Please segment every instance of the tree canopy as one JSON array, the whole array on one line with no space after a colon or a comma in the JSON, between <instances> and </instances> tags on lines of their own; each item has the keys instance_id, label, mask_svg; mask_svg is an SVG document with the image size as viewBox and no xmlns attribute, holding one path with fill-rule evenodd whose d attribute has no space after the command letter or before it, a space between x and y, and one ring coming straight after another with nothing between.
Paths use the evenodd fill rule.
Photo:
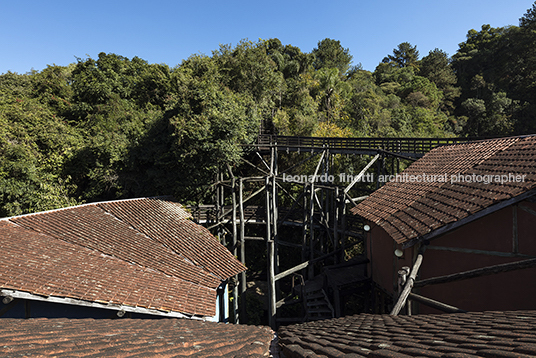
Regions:
<instances>
[{"instance_id":1,"label":"tree canopy","mask_svg":"<svg viewBox=\"0 0 536 358\"><path fill-rule=\"evenodd\" d=\"M274 38L255 42L244 40L235 46L223 45L210 55L194 55L173 67L163 64L151 64L137 57L128 58L112 53L101 53L95 58L85 58L67 66L48 66L45 70L19 74L9 72L0 75L0 216L9 216L85 202L149 195L172 194L185 203L202 203L210 193L210 185L218 171L238 164L244 153L244 145L253 143L261 129L281 135L367 137L496 136L534 133L536 128L536 3L519 19L519 25L495 28L485 24L478 30L471 29L453 57L436 48L420 59L417 46L405 41L398 45L371 72L351 63L355 59L340 41L325 38L310 53Z\"/></svg>"}]
</instances>

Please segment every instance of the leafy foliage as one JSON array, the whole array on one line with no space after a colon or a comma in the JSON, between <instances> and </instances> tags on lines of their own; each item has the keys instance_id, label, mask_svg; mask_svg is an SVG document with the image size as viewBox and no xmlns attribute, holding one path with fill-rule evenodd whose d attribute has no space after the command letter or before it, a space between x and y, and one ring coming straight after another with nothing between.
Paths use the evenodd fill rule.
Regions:
<instances>
[{"instance_id":1,"label":"leafy foliage","mask_svg":"<svg viewBox=\"0 0 536 358\"><path fill-rule=\"evenodd\" d=\"M418 48L408 42L400 43L371 73L352 63L353 55L336 40L325 38L309 53L275 39L239 42L236 46L223 45L209 56L194 55L173 68L163 64L150 64L137 57L130 59L114 54L99 53L97 58L80 59L69 66L55 66L21 75L9 72L0 76L0 215L7 216L50 209L84 202L141 196L172 194L182 201L202 203L211 194L210 185L217 173L237 165L245 150L243 145L253 143L260 129L283 135L336 137L429 136L489 136L524 134L536 131L536 3L520 18L519 25L496 28L484 24L480 30L469 30L466 38L452 58L438 48L419 60Z\"/></svg>"}]
</instances>

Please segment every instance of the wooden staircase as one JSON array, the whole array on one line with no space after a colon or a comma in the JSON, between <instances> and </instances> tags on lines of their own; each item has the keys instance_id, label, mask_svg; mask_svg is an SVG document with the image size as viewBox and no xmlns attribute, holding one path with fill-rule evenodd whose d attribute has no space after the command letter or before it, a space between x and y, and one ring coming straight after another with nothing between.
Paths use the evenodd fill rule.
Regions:
<instances>
[{"instance_id":1,"label":"wooden staircase","mask_svg":"<svg viewBox=\"0 0 536 358\"><path fill-rule=\"evenodd\" d=\"M322 282L314 281L306 281L305 284L305 293L306 321L312 321L326 319L330 319L335 317L335 313L333 308L323 288Z\"/></svg>"}]
</instances>

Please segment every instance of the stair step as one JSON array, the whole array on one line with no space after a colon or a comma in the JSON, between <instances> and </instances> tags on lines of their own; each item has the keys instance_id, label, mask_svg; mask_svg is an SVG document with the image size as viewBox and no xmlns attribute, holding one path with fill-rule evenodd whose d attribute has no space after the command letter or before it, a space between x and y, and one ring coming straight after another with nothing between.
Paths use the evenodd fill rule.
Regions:
<instances>
[{"instance_id":1,"label":"stair step","mask_svg":"<svg viewBox=\"0 0 536 358\"><path fill-rule=\"evenodd\" d=\"M307 301L307 306L329 306L327 302L324 300L320 301L320 300L316 301Z\"/></svg>"},{"instance_id":2,"label":"stair step","mask_svg":"<svg viewBox=\"0 0 536 358\"><path fill-rule=\"evenodd\" d=\"M307 305L307 311L317 309L324 309L328 310L330 309L328 305L324 304L322 305Z\"/></svg>"},{"instance_id":3,"label":"stair step","mask_svg":"<svg viewBox=\"0 0 536 358\"><path fill-rule=\"evenodd\" d=\"M310 314L328 314L331 318L332 313L330 309L328 308L324 309L309 309L308 312Z\"/></svg>"},{"instance_id":4,"label":"stair step","mask_svg":"<svg viewBox=\"0 0 536 358\"><path fill-rule=\"evenodd\" d=\"M316 294L312 294L306 295L306 299L309 300L311 300L320 298L324 299L325 297L326 296L322 293L318 293Z\"/></svg>"}]
</instances>

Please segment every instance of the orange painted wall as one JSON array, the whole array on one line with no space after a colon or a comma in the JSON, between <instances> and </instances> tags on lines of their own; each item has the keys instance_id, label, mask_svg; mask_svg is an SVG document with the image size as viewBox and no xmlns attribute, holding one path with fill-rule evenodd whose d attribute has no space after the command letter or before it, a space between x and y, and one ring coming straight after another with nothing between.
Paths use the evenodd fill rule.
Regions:
<instances>
[{"instance_id":1,"label":"orange painted wall","mask_svg":"<svg viewBox=\"0 0 536 358\"><path fill-rule=\"evenodd\" d=\"M536 204L524 201L517 205L518 244L514 245L514 206L508 207L468 224L431 241L425 253L419 275L421 279L450 274L497 264L522 260L527 258L519 257L501 257L480 253L455 252L442 250L438 248L455 248L512 253L515 249L520 254L536 256L536 216L528 211L536 212ZM519 270L444 284L427 286L413 291L427 297L470 311L536 309L536 268ZM396 244L381 228L375 227L369 237L369 257L371 261L370 267L373 279L388 292L393 292L393 282L396 278L396 272L403 266L410 266L414 256L413 249L406 249L404 259L395 259L393 254ZM419 304L418 313L437 313L438 311Z\"/></svg>"}]
</instances>

